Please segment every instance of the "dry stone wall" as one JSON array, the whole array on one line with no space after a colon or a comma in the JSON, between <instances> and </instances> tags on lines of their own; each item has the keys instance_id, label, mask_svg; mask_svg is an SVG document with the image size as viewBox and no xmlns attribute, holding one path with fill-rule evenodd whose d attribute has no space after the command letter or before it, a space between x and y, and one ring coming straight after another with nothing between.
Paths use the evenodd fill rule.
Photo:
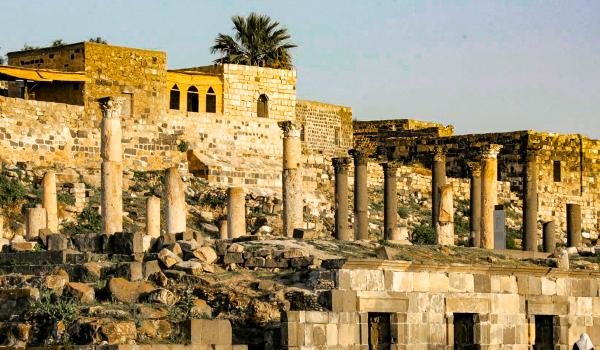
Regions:
<instances>
[{"instance_id":1,"label":"dry stone wall","mask_svg":"<svg viewBox=\"0 0 600 350\"><path fill-rule=\"evenodd\" d=\"M331 157L335 155L347 156L347 151L353 147L352 109L348 107L304 100L297 100L295 113L296 121L303 126L303 147L305 151L323 154Z\"/></svg>"}]
</instances>

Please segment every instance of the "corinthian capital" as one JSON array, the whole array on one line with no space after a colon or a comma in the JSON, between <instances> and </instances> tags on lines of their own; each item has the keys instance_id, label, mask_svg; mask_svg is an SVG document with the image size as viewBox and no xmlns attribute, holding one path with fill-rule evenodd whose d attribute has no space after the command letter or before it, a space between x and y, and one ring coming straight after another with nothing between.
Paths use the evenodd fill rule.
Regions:
<instances>
[{"instance_id":1,"label":"corinthian capital","mask_svg":"<svg viewBox=\"0 0 600 350\"><path fill-rule=\"evenodd\" d=\"M360 165L366 165L368 160L368 156L367 155L364 151L356 149L352 149L347 152L353 157L355 165L355 166Z\"/></svg>"},{"instance_id":2,"label":"corinthian capital","mask_svg":"<svg viewBox=\"0 0 600 350\"><path fill-rule=\"evenodd\" d=\"M284 134L284 137L300 137L301 135L301 129L302 129L301 125L292 121L281 121L277 123L279 124L278 125L282 130Z\"/></svg>"},{"instance_id":3,"label":"corinthian capital","mask_svg":"<svg viewBox=\"0 0 600 350\"><path fill-rule=\"evenodd\" d=\"M98 99L98 101L103 114L103 118L118 118L121 116L122 106L125 98L119 97L114 98L112 97L105 97Z\"/></svg>"},{"instance_id":4,"label":"corinthian capital","mask_svg":"<svg viewBox=\"0 0 600 350\"><path fill-rule=\"evenodd\" d=\"M492 158L496 158L503 146L498 144L489 144L484 146L483 145L481 154L482 158L487 159Z\"/></svg>"}]
</instances>

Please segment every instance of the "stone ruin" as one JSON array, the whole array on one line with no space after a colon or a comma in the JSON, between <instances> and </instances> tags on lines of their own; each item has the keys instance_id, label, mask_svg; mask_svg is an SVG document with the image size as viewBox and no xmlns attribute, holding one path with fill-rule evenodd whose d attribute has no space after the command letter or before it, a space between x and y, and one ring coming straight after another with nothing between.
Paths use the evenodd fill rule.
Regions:
<instances>
[{"instance_id":1,"label":"stone ruin","mask_svg":"<svg viewBox=\"0 0 600 350\"><path fill-rule=\"evenodd\" d=\"M294 95L282 98L280 115L260 126L269 126L267 141L277 134L277 147L264 141L255 157L267 161L230 167L239 151L253 142L246 139L231 149L215 147L214 154L200 152L203 140L178 154L172 149L174 137L152 144L132 140L136 130L130 118L140 106L117 94L93 102L83 101L87 129L75 138L83 142L46 147L33 170L21 165L11 172L10 192L30 172L37 172L42 190L18 197L28 201L22 212L3 212L4 237L0 242L0 346L8 348L77 346L82 348L163 349L420 349L424 348L537 349L569 349L583 331L600 344L600 294L598 253L590 235L597 205L594 180L597 175L593 140L554 136L530 132L520 133L455 136L451 127L407 120L333 123L333 134L313 126L322 123L329 129L332 118L347 119L348 110L314 104L318 109L301 106L302 117L291 118ZM520 249L506 249L506 202L518 202ZM415 227L401 213L409 204L419 206L430 232L432 244L418 244ZM243 69L229 65L207 74L206 69L164 72L170 82L197 74L208 80ZM70 173L57 158L74 145L91 159L74 159L72 164L87 164L85 173ZM255 118L245 104L238 106L224 94L216 96L215 108L231 108L231 128L240 130L233 114ZM555 150L565 144L579 147L578 173L562 163L573 158ZM144 115L152 120L158 102L149 98ZM21 102L0 98L0 113L13 113L7 106ZM19 158L29 153L20 140L11 146ZM159 128L182 130L182 139L195 131L166 123ZM233 89L239 101L250 93L225 84L219 89ZM98 190L81 182L91 179L100 183ZM272 189L276 182L275 194L260 194L261 187ZM88 166L98 154L100 167ZM98 109L102 117L96 125L92 122ZM0 147L7 140L0 126ZM295 73L283 72L280 77L295 78ZM139 60L154 61L140 52ZM66 205L65 192L74 198ZM97 196L99 207L90 206Z\"/></svg>"}]
</instances>

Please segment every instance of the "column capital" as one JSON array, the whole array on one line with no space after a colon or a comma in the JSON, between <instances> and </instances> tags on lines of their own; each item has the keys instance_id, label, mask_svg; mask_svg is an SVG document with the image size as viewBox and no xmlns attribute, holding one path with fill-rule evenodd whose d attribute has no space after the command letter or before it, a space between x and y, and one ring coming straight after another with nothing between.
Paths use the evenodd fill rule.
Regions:
<instances>
[{"instance_id":1,"label":"column capital","mask_svg":"<svg viewBox=\"0 0 600 350\"><path fill-rule=\"evenodd\" d=\"M347 152L353 157L355 165L366 165L368 161L368 157L366 153L364 151L356 149L351 149Z\"/></svg>"},{"instance_id":2,"label":"column capital","mask_svg":"<svg viewBox=\"0 0 600 350\"><path fill-rule=\"evenodd\" d=\"M284 137L300 137L302 128L301 125L293 121L282 121L278 122L278 125L282 130L284 134Z\"/></svg>"},{"instance_id":3,"label":"column capital","mask_svg":"<svg viewBox=\"0 0 600 350\"><path fill-rule=\"evenodd\" d=\"M531 161L535 161L541 149L541 147L537 146L528 146L525 152L525 156L526 160Z\"/></svg>"},{"instance_id":4,"label":"column capital","mask_svg":"<svg viewBox=\"0 0 600 350\"><path fill-rule=\"evenodd\" d=\"M104 97L97 100L100 106L101 110L103 114L103 118L118 118L121 116L122 106L125 98L119 97Z\"/></svg>"},{"instance_id":5,"label":"column capital","mask_svg":"<svg viewBox=\"0 0 600 350\"><path fill-rule=\"evenodd\" d=\"M481 155L482 159L487 159L496 158L503 146L498 144L487 144L482 147L481 151Z\"/></svg>"},{"instance_id":6,"label":"column capital","mask_svg":"<svg viewBox=\"0 0 600 350\"><path fill-rule=\"evenodd\" d=\"M467 167L469 170L470 174L474 177L479 177L481 174L481 164L480 162L472 161L468 161L467 163Z\"/></svg>"},{"instance_id":7,"label":"column capital","mask_svg":"<svg viewBox=\"0 0 600 350\"><path fill-rule=\"evenodd\" d=\"M439 145L434 147L432 152L434 161L444 161L446 160L446 156L447 150L445 146L444 146Z\"/></svg>"},{"instance_id":8,"label":"column capital","mask_svg":"<svg viewBox=\"0 0 600 350\"><path fill-rule=\"evenodd\" d=\"M332 158L332 164L334 168L336 171L341 170L347 170L349 166L351 161L349 157L335 157L337 158Z\"/></svg>"},{"instance_id":9,"label":"column capital","mask_svg":"<svg viewBox=\"0 0 600 350\"><path fill-rule=\"evenodd\" d=\"M396 171L400 165L398 162L394 161L386 161L388 162L384 162L380 163L383 168L385 177L394 176L396 175Z\"/></svg>"}]
</instances>

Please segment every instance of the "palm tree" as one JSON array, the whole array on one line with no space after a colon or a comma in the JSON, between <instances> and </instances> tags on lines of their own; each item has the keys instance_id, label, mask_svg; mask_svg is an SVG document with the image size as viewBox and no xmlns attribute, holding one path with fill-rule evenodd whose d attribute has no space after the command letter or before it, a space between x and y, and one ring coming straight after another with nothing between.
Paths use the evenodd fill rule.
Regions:
<instances>
[{"instance_id":1,"label":"palm tree","mask_svg":"<svg viewBox=\"0 0 600 350\"><path fill-rule=\"evenodd\" d=\"M247 17L239 16L232 17L232 21L234 25L235 36L219 33L215 39L214 44L211 48L211 54L220 53L222 58L215 60L215 63L230 63L284 69L292 69L292 58L288 50L298 46L288 41L290 36L286 28L266 15L260 15L253 12Z\"/></svg>"}]
</instances>

